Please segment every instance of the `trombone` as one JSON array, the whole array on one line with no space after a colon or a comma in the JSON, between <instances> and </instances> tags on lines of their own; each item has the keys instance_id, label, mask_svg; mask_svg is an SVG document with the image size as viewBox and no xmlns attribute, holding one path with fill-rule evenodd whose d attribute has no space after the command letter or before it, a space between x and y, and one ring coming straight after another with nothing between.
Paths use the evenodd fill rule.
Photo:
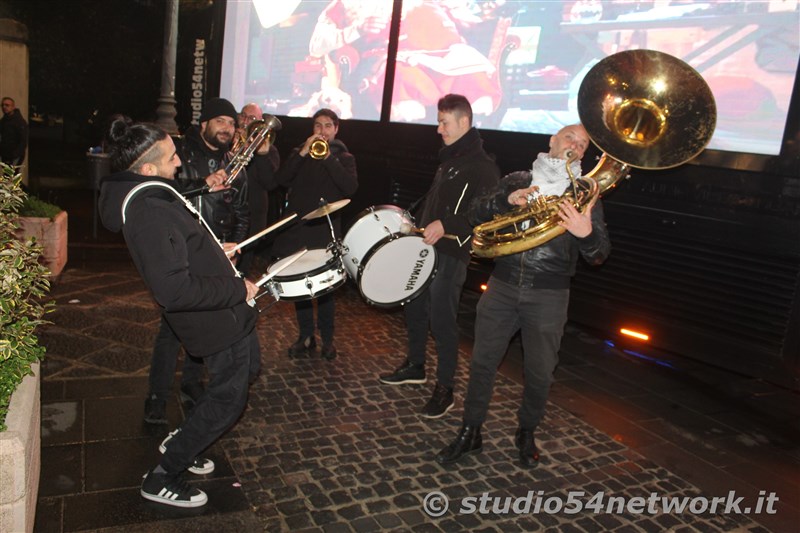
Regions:
<instances>
[{"instance_id":1,"label":"trombone","mask_svg":"<svg viewBox=\"0 0 800 533\"><path fill-rule=\"evenodd\" d=\"M228 176L224 183L225 186L229 186L238 176L242 169L247 166L261 144L268 139L270 143L274 140L275 132L281 129L282 125L279 119L272 115L267 114L263 114L261 120L257 120L251 123L246 130L247 136L240 135L237 139L232 150L233 154L225 168L226 173Z\"/></svg>"}]
</instances>

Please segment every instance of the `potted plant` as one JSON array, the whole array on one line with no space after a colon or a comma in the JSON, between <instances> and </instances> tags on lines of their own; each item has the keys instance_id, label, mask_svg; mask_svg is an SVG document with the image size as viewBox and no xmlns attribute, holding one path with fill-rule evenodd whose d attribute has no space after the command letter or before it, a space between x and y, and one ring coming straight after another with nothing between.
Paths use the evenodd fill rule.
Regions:
<instances>
[{"instance_id":1,"label":"potted plant","mask_svg":"<svg viewBox=\"0 0 800 533\"><path fill-rule=\"evenodd\" d=\"M52 279L57 279L67 262L68 248L68 222L67 213L57 206L43 201L38 198L26 195L18 209L19 220L16 235L21 240L33 238L42 246L40 261L46 266Z\"/></svg>"},{"instance_id":2,"label":"potted plant","mask_svg":"<svg viewBox=\"0 0 800 533\"><path fill-rule=\"evenodd\" d=\"M38 365L45 352L35 334L36 328L45 322L42 316L52 308L53 303L43 301L50 287L47 267L39 262L41 248L34 239L21 240L16 237L18 216L25 194L21 188L21 176L8 166L0 163L0 480L0 531L32 531L38 485L40 462L40 407Z\"/></svg>"}]
</instances>

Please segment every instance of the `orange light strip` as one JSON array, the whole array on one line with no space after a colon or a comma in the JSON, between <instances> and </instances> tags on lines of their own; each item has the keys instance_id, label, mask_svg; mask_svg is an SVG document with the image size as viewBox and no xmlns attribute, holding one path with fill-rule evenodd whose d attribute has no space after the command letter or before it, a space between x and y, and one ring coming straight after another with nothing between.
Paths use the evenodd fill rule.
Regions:
<instances>
[{"instance_id":1,"label":"orange light strip","mask_svg":"<svg viewBox=\"0 0 800 533\"><path fill-rule=\"evenodd\" d=\"M481 284L480 287L481 291L486 291L488 287L488 285L486 284Z\"/></svg>"},{"instance_id":2,"label":"orange light strip","mask_svg":"<svg viewBox=\"0 0 800 533\"><path fill-rule=\"evenodd\" d=\"M650 337L648 334L625 328L621 328L620 333L626 336L635 338L641 340L645 341L649 341Z\"/></svg>"}]
</instances>

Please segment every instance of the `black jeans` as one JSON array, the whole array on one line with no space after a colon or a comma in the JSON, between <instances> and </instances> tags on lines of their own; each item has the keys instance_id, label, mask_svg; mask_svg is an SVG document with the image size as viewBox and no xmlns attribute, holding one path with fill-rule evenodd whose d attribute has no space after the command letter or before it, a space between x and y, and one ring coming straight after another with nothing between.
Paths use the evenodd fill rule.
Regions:
<instances>
[{"instance_id":1,"label":"black jeans","mask_svg":"<svg viewBox=\"0 0 800 533\"><path fill-rule=\"evenodd\" d=\"M436 275L428 287L416 298L405 305L405 316L408 333L408 360L414 365L424 365L429 327L435 341L438 356L437 373L437 382L444 387L452 388L457 365L458 351L458 333L457 316L461 293L466 277L467 265L456 258L445 254L438 254Z\"/></svg>"},{"instance_id":2,"label":"black jeans","mask_svg":"<svg viewBox=\"0 0 800 533\"><path fill-rule=\"evenodd\" d=\"M558 362L558 351L566 322L569 298L569 289L543 289L523 288L500 281L492 277L477 306L474 343L467 394L464 401L464 423L472 425L481 425L485 420L492 394L494 381L498 367L506 352L511 338L517 331L521 329L524 357L524 384L523 397L518 413L519 425L526 429L535 429L543 417L554 370Z\"/></svg>"},{"instance_id":3,"label":"black jeans","mask_svg":"<svg viewBox=\"0 0 800 533\"><path fill-rule=\"evenodd\" d=\"M178 339L162 314L160 327L155 339L149 377L149 395L162 400L167 399L174 377L177 365L177 361L181 346L180 340ZM181 384L197 383L201 381L204 367L202 359L193 357L187 354L184 360L181 380Z\"/></svg>"},{"instance_id":4,"label":"black jeans","mask_svg":"<svg viewBox=\"0 0 800 533\"><path fill-rule=\"evenodd\" d=\"M168 472L177 473L186 470L198 455L215 441L238 420L246 405L252 369L256 367L254 360L260 361L260 352L256 331L252 330L247 336L233 344L228 348L203 359L210 375L209 383L204 392L181 426L181 430L170 442L166 452L162 457L161 466Z\"/></svg>"},{"instance_id":5,"label":"black jeans","mask_svg":"<svg viewBox=\"0 0 800 533\"><path fill-rule=\"evenodd\" d=\"M335 307L333 293L329 293L315 298L317 305L317 325L319 329L323 345L329 345L333 342L334 332L334 323ZM302 339L313 336L315 331L314 312L314 300L304 300L295 302L299 331L299 338Z\"/></svg>"}]
</instances>

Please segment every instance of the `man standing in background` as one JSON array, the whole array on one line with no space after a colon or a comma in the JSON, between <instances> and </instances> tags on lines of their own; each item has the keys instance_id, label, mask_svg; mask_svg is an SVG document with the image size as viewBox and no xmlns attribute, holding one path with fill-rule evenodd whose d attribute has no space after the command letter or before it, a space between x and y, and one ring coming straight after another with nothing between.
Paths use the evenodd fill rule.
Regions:
<instances>
[{"instance_id":1,"label":"man standing in background","mask_svg":"<svg viewBox=\"0 0 800 533\"><path fill-rule=\"evenodd\" d=\"M25 153L28 140L28 124L22 116L19 110L15 106L15 101L9 97L4 97L1 101L3 116L0 120L0 161L12 166L16 166L21 165L25 157Z\"/></svg>"}]
</instances>

